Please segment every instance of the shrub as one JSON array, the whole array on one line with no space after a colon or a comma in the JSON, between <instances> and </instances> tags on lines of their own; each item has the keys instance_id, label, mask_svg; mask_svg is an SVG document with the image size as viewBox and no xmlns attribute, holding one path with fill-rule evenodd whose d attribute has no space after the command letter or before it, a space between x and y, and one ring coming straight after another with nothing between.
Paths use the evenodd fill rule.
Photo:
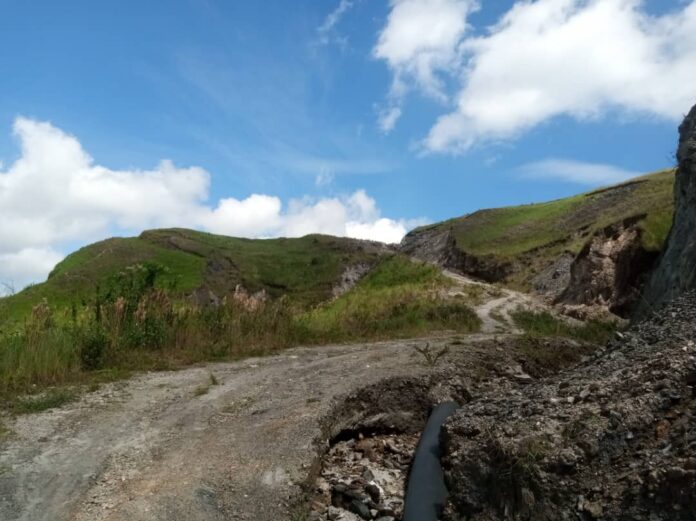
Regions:
<instances>
[{"instance_id":1,"label":"shrub","mask_svg":"<svg viewBox=\"0 0 696 521\"><path fill-rule=\"evenodd\" d=\"M98 324L93 324L82 336L82 340L80 346L80 357L82 368L86 370L94 370L102 367L104 356L109 344L109 340L102 327Z\"/></svg>"}]
</instances>

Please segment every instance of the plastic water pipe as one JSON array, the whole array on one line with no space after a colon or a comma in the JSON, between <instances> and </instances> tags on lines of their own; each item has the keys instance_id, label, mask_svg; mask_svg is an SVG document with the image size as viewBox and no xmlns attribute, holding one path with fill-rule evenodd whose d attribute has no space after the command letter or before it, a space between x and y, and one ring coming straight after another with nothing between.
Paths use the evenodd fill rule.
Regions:
<instances>
[{"instance_id":1,"label":"plastic water pipe","mask_svg":"<svg viewBox=\"0 0 696 521\"><path fill-rule=\"evenodd\" d=\"M440 437L441 428L446 419L460 406L455 402L445 402L435 408L429 418L419 442L411 469L406 494L403 521L438 521L442 513L448 494L440 461L441 456Z\"/></svg>"}]
</instances>

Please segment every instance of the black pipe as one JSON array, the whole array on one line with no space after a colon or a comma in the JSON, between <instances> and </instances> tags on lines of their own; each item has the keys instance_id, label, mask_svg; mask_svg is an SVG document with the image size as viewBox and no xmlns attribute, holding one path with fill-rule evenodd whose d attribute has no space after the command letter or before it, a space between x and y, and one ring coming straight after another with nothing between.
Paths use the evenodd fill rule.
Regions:
<instances>
[{"instance_id":1,"label":"black pipe","mask_svg":"<svg viewBox=\"0 0 696 521\"><path fill-rule=\"evenodd\" d=\"M440 461L441 456L440 437L441 427L448 417L458 408L458 404L454 402L445 402L435 408L429 418L419 442L411 468L406 494L403 521L437 521L442 513L448 493L445 485L443 472Z\"/></svg>"}]
</instances>

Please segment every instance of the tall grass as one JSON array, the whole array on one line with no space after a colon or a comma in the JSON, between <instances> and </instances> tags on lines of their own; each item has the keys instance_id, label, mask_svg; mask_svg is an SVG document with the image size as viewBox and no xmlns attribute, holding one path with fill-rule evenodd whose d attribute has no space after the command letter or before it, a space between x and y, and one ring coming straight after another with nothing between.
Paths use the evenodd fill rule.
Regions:
<instances>
[{"instance_id":1,"label":"tall grass","mask_svg":"<svg viewBox=\"0 0 696 521\"><path fill-rule=\"evenodd\" d=\"M102 372L170 368L206 360L227 359L266 354L294 345L364 340L415 335L435 330L448 329L464 332L477 330L480 324L475 314L463 301L444 299L441 290L447 282L434 267L395 257L385 261L351 291L336 300L310 310L299 308L285 298L269 299L262 295L252 296L242 290L228 295L216 306L200 306L190 301L172 297L171 293L156 283L160 268L154 265L139 266L118 275L103 288L97 288L91 301L65 312L54 312L46 301L34 307L30 319L16 331L0 336L0 394L15 394L90 378Z\"/></svg>"}]
</instances>

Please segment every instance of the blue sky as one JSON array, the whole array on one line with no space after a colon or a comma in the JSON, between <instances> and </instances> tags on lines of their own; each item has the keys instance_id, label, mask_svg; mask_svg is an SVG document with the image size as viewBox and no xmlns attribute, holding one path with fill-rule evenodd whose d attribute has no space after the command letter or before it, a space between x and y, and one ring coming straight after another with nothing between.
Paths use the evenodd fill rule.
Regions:
<instances>
[{"instance_id":1,"label":"blue sky","mask_svg":"<svg viewBox=\"0 0 696 521\"><path fill-rule=\"evenodd\" d=\"M483 208L557 198L672 165L678 121L696 99L696 4L678 0L538 0L534 2L451 0L271 0L264 1L174 0L170 2L3 0L0 9L0 220L0 279L20 284L43 278L50 266L76 246L115 234L132 234L152 226L179 225L249 236L297 235L313 231L394 240L415 224L445 219Z\"/></svg>"}]
</instances>

